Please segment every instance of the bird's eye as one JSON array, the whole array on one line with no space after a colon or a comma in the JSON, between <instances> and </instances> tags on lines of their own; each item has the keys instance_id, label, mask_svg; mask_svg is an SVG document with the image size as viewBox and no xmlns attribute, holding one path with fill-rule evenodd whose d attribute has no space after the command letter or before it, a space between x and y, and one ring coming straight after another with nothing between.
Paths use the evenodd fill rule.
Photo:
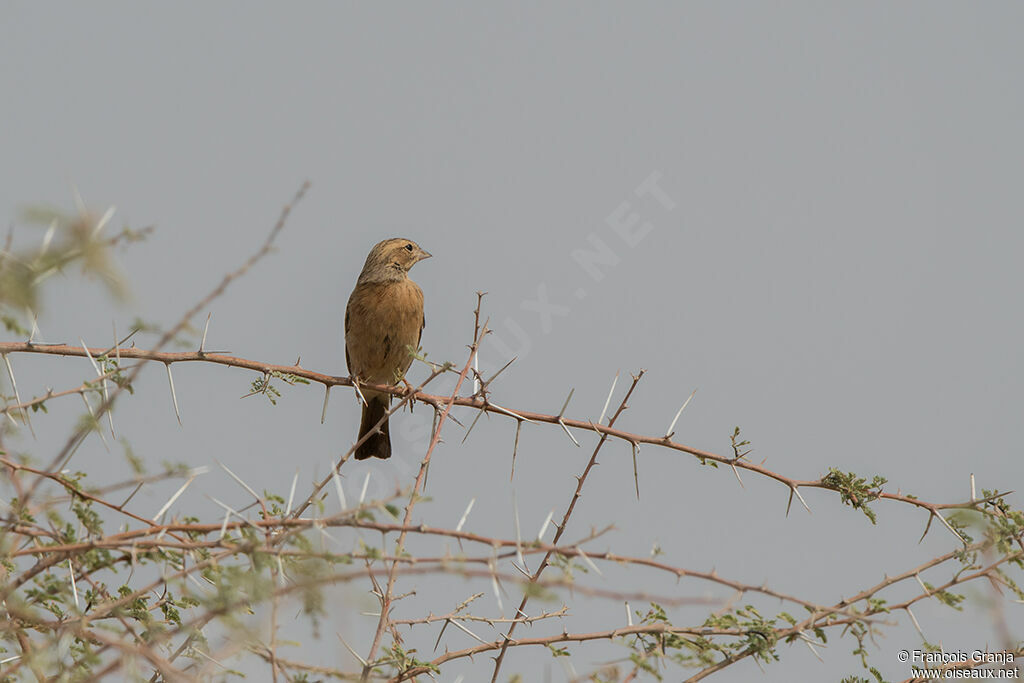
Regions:
<instances>
[{"instance_id":1,"label":"bird's eye","mask_svg":"<svg viewBox=\"0 0 1024 683\"><path fill-rule=\"evenodd\" d=\"M405 249L410 252L413 251L413 245L411 244L407 244L406 246L405 244Z\"/></svg>"}]
</instances>

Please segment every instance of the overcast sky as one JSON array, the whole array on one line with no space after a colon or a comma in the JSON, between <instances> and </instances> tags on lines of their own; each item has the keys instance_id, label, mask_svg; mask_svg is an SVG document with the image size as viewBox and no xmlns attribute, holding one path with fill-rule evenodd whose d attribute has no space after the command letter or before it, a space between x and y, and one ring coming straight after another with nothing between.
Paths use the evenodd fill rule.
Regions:
<instances>
[{"instance_id":1,"label":"overcast sky","mask_svg":"<svg viewBox=\"0 0 1024 683\"><path fill-rule=\"evenodd\" d=\"M27 205L73 206L73 185L97 211L116 204L114 227L156 225L155 235L118 256L135 297L127 304L110 303L99 286L70 277L50 282L39 324L44 340L109 346L112 322L125 331L135 316L169 325L262 242L280 209L306 178L313 183L272 254L214 304L207 346L250 358L344 375L343 308L369 248L383 237L409 236L435 255L411 271L427 297L423 347L433 360L464 363L478 289L495 332L480 352L485 368L519 357L493 386L493 400L504 406L555 413L575 387L567 415L596 421L617 370L619 401L630 372L647 369L621 427L660 436L687 395L699 389L675 429L683 443L725 454L734 425L753 443L752 459L798 480L819 478L831 467L889 478L889 487L941 502L967 499L971 472L983 488L1021 489L1022 208L1024 95L1020 3L633 3L483 4L51 3L4 2L0 10L0 212L23 245L41 237L18 217ZM566 537L614 523L618 529L591 546L641 556L660 543L667 562L831 603L956 547L950 534L936 529L918 546L926 515L895 503L877 504L878 527L825 492L804 493L814 513L786 509L787 490L771 480L705 467L689 456L648 447L639 454L641 501L635 499L628 447L607 445ZM284 493L297 467L306 485L354 441L359 410L349 392L334 392L326 424L320 425L321 391L288 387L276 407L246 394L252 373L198 364L174 369L183 426L176 423L162 367L149 368L117 415L120 429L147 462L226 463L257 488ZM510 537L516 497L523 527L534 534L552 508L560 516L596 439L583 433L579 450L557 428L524 425L514 481L508 481L515 423L496 417L481 421L465 444L455 424L436 453L418 521L452 527L475 496L466 530ZM333 632L365 652L375 625L367 584L334 591L320 645L311 640L288 654L331 666L354 667ZM831 680L862 672L851 640L834 636L821 664L803 644L779 646L783 659L760 674L752 661L731 667L714 680ZM426 442L427 410L393 418L394 459L346 465L345 486L356 496L367 471L377 495L411 482ZM960 614L930 602L914 611L930 641L959 650L1004 646L981 607ZM14 357L23 394L73 385L92 373L85 360ZM421 592L399 609L401 617L448 611L469 594L465 582L406 579L398 587ZM580 581L694 596L729 597L719 589L634 570ZM894 654L921 641L902 613L870 649L873 663L890 679L910 675ZM247 494L218 469L200 479L175 508L216 515L206 493L244 506ZM574 608L569 630L613 628L625 622L622 604L565 597ZM542 652L512 652L502 671L565 680L563 668ZM47 460L82 405L68 403L46 417L54 430L22 445ZM90 439L74 463L108 482L122 461ZM573 649L579 673L626 652L602 642ZM439 680L481 680L490 661L452 665ZM701 623L709 607L675 611L678 624ZM178 484L166 484L145 498L157 509ZM474 641L449 629L444 644L454 651ZM1010 603L1008 617L1020 634L1022 606ZM443 543L417 542L418 552L442 553ZM991 592L980 584L966 590L980 604ZM413 640L428 655L437 631ZM791 607L761 600L766 616ZM480 611L499 611L489 591ZM605 254L596 265L578 252Z\"/></svg>"}]
</instances>

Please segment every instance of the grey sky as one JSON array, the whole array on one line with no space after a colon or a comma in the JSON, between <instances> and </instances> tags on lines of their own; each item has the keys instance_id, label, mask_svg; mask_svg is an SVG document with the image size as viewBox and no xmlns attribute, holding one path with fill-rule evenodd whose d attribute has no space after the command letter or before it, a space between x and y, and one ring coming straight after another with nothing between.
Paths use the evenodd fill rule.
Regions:
<instances>
[{"instance_id":1,"label":"grey sky","mask_svg":"<svg viewBox=\"0 0 1024 683\"><path fill-rule=\"evenodd\" d=\"M428 5L205 3L6 3L0 12L0 210L25 244L39 238L17 220L21 207L45 202L72 208L71 184L97 209L116 203L115 227L157 225L155 236L121 255L135 299L122 308L74 278L52 283L39 324L46 340L108 344L113 319L123 331L136 314L168 325L261 242L284 204L305 178L314 182L272 255L214 304L208 346L256 359L343 374L342 309L368 250L379 238L409 236L435 255L411 273L426 293L425 349L434 360L464 361L477 289L497 334L481 351L488 368L520 355L494 386L493 400L507 406L555 413L574 386L569 415L597 419L614 374L648 369L621 426L660 435L688 393L700 388L675 429L680 440L723 453L736 424L753 443L753 458L793 478L816 479L832 467L889 477L890 487L938 501L965 500L972 471L982 488L1019 489L1023 467L1017 439L1022 416L1021 208L1024 150L1020 3L771 3ZM613 522L619 529L594 547L641 555L660 542L670 562L830 603L950 549L952 537L939 529L917 546L926 515L880 503L877 528L829 494L805 493L814 514L795 509L785 517L786 488L748 475L741 489L732 474L653 447L640 451L641 502L635 500L628 448L612 444L588 484L569 537ZM196 365L174 371L185 426L177 426L161 368L146 370L135 397L117 409L120 429L147 461L225 462L258 488L284 491L298 466L304 483L350 445L358 423L358 408L348 392L335 392L325 425L320 425L320 391L289 387L276 408L254 398L238 401L253 377L242 371ZM454 526L470 498L478 498L467 529L511 536L513 489L525 529L536 530L552 508L561 515L594 437L577 450L556 428L524 426L514 482L508 481L514 423L483 419L464 446L456 427L436 455L420 520ZM821 665L804 646L781 646L783 661L759 673L751 661L728 669L720 680L834 680L859 671L852 640L834 638ZM356 496L368 470L373 494L409 480L422 451L425 410L395 417L395 459L351 465L345 486ZM333 631L364 651L375 623L357 612L371 606L361 584L336 592L322 646L297 653L329 665L352 666ZM929 639L952 649L999 647L986 612L929 605L916 613ZM90 373L84 361L16 357L23 393L79 381ZM409 581L422 591L405 616L448 610L467 595L464 583ZM872 660L888 678L908 676L894 652L921 642L903 614ZM623 620L622 604L576 599L568 628L612 628ZM589 582L699 595L711 589L634 571ZM202 494L219 491L240 505L246 496L220 471L207 475L176 508L214 511ZM565 679L560 666L539 653L512 653L503 671ZM606 243L617 259L597 282L570 254ZM577 672L625 653L607 642L575 649ZM114 460L97 440L76 457L77 466L104 477ZM608 223L632 211L652 228L630 247ZM453 667L441 680L479 680L490 660ZM634 190L654 173L675 208ZM43 454L66 436L61 431L24 445ZM560 309L546 322L531 306L541 295ZM676 612L678 623L699 622L707 607ZM56 407L52 424L82 408ZM448 631L451 650L473 642ZM151 491L155 507L174 489ZM1020 609L1007 615L1020 633Z\"/></svg>"}]
</instances>

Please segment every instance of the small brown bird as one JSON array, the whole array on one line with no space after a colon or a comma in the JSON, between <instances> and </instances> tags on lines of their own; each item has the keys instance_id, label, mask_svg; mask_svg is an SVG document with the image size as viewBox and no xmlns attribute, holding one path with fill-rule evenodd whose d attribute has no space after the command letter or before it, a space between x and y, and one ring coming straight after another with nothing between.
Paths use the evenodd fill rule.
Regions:
<instances>
[{"instance_id":1,"label":"small brown bird","mask_svg":"<svg viewBox=\"0 0 1024 683\"><path fill-rule=\"evenodd\" d=\"M347 305L345 319L346 360L350 376L356 381L378 384L395 384L402 380L413 359L410 348L417 351L425 322L422 290L408 277L408 270L418 262L432 256L414 242L403 238L392 238L380 242L370 251ZM359 439L370 432L385 415L391 402L391 394L363 390L366 402L362 409ZM359 460L375 457L385 459L390 457L391 451L388 423L386 419L377 431L355 450L355 458Z\"/></svg>"}]
</instances>

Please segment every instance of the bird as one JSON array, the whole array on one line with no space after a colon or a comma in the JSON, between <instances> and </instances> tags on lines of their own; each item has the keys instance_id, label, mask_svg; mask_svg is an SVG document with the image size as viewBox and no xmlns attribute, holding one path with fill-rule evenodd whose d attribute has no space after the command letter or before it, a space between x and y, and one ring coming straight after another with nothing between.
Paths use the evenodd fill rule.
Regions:
<instances>
[{"instance_id":1,"label":"bird","mask_svg":"<svg viewBox=\"0 0 1024 683\"><path fill-rule=\"evenodd\" d=\"M357 387L359 383L396 384L403 379L419 346L425 322L423 293L419 286L408 277L408 270L417 263L432 256L414 241L404 238L391 238L379 242L370 251L347 304L344 324L346 361L350 376ZM369 434L353 455L358 461L372 457L387 459L392 455L387 418L376 431L375 426L385 417L391 402L391 394L367 390L362 392L364 400L358 436L359 441Z\"/></svg>"}]
</instances>

